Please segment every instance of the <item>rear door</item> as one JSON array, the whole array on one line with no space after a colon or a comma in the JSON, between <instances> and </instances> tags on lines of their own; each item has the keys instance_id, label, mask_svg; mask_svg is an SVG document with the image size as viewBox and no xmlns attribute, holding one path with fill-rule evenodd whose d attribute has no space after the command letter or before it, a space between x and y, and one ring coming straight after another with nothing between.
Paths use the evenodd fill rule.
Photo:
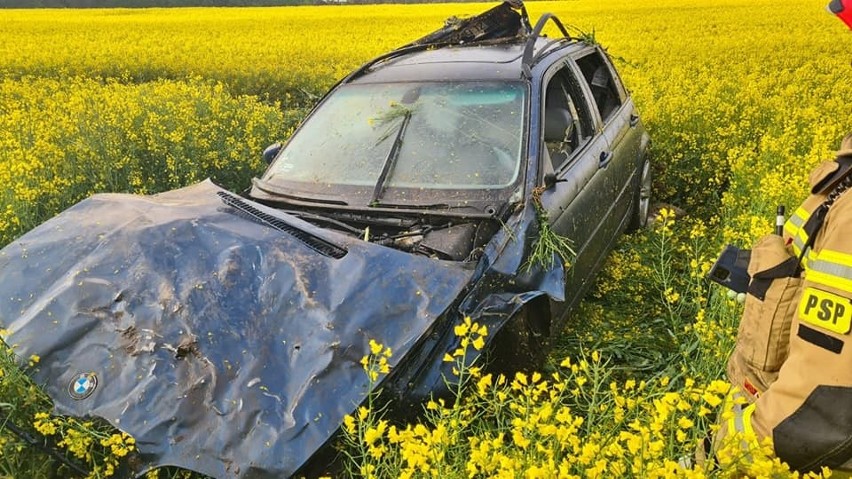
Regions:
<instances>
[{"instance_id":1,"label":"rear door","mask_svg":"<svg viewBox=\"0 0 852 479\"><path fill-rule=\"evenodd\" d=\"M611 216L617 228L630 212L630 202L636 186L636 177L641 139L641 133L637 127L639 120L637 111L607 56L599 47L587 49L575 58L575 63L587 89L589 98L610 146L608 171L608 196L612 202Z\"/></svg>"}]
</instances>

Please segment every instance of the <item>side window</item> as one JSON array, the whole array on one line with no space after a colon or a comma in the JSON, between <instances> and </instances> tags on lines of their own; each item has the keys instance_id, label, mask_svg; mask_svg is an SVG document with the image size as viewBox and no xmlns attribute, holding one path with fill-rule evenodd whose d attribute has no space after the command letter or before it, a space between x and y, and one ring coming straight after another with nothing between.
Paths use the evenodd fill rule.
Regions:
<instances>
[{"instance_id":1,"label":"side window","mask_svg":"<svg viewBox=\"0 0 852 479\"><path fill-rule=\"evenodd\" d=\"M588 84L593 95L594 103L600 114L602 120L605 124L610 117L622 104L624 100L624 93L607 62L600 52L595 51L577 59L576 62L580 69L585 80Z\"/></svg>"},{"instance_id":2,"label":"side window","mask_svg":"<svg viewBox=\"0 0 852 479\"><path fill-rule=\"evenodd\" d=\"M569 68L565 67L560 70L547 82L544 92L543 132L544 153L549 155L549 160L554 170L558 168L569 160L574 152L587 142L593 133L593 122L582 98L577 80L572 74Z\"/></svg>"}]
</instances>

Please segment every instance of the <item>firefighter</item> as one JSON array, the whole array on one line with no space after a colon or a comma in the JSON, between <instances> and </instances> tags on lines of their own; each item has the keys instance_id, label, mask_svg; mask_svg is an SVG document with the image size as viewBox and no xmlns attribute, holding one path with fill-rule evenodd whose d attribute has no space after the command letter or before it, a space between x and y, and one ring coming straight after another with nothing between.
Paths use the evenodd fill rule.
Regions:
<instances>
[{"instance_id":1,"label":"firefighter","mask_svg":"<svg viewBox=\"0 0 852 479\"><path fill-rule=\"evenodd\" d=\"M771 438L776 455L797 471L810 471L825 466L835 469L852 470L852 312L852 216L852 193L845 193L852 185L852 133L844 138L835 161L825 162L810 175L812 193L785 225L783 241L778 237L764 239L754 246L750 269L753 277L735 350L729 362L728 376L747 400L745 404L734 404L731 416L723 430L754 434L759 438ZM774 268L785 273L771 280L760 306L754 295L757 276L768 269L752 267L762 258L776 258L761 265L769 269ZM801 265L800 274L785 265ZM754 301L756 306L750 308L748 301Z\"/></svg>"},{"instance_id":2,"label":"firefighter","mask_svg":"<svg viewBox=\"0 0 852 479\"><path fill-rule=\"evenodd\" d=\"M810 175L811 194L784 225L783 237L771 234L757 242L752 249L748 272L751 279L735 348L726 370L735 392L713 446L717 450L737 431L739 438L770 439L776 456L798 471L815 471L825 466L842 471L845 478L852 469L852 315L852 193L845 191L852 188L852 136L852 132L843 139L835 159L818 166ZM852 0L832 0L827 8L852 29ZM734 447L755 447L737 438Z\"/></svg>"}]
</instances>

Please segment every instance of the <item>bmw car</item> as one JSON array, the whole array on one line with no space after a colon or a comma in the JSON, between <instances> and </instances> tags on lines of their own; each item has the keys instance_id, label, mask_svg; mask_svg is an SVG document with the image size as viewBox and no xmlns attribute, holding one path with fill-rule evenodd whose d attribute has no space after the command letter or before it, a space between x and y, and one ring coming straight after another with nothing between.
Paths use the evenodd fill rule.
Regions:
<instances>
[{"instance_id":1,"label":"bmw car","mask_svg":"<svg viewBox=\"0 0 852 479\"><path fill-rule=\"evenodd\" d=\"M285 144L274 144L263 153L269 167L242 194L226 191L209 181L153 196L100 194L79 203L0 250L0 329L7 329L20 357L41 357L31 376L53 398L56 414L101 418L135 437L139 454L128 467L133 475L167 464L217 477L286 477L305 469L333 440L343 419L377 388L391 399L391 409L416 410L425 399L446 393L447 365L441 358L459 346L453 327L468 318L488 327L485 366L500 372L539 366L554 337L572 332L563 328L621 233L646 225L651 189L650 141L633 101L606 52L599 45L569 35L559 19L547 13L533 26L521 2L507 2L472 18L453 21L431 34L370 61L331 88ZM390 373L374 383L361 368L373 340L392 350ZM550 24L562 34L551 39L541 32ZM554 238L562 250L542 247Z\"/></svg>"}]
</instances>

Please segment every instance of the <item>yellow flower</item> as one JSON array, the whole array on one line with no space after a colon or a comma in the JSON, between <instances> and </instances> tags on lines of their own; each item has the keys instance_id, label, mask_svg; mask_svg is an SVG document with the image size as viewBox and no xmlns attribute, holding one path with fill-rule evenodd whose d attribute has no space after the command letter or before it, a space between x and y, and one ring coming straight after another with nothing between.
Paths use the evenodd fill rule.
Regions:
<instances>
[{"instance_id":1,"label":"yellow flower","mask_svg":"<svg viewBox=\"0 0 852 479\"><path fill-rule=\"evenodd\" d=\"M721 397L709 391L705 391L702 395L703 400L709 404L713 408L717 407L722 401Z\"/></svg>"},{"instance_id":2,"label":"yellow flower","mask_svg":"<svg viewBox=\"0 0 852 479\"><path fill-rule=\"evenodd\" d=\"M459 337L463 337L464 336L468 333L469 329L469 324L463 324L465 323L457 325L454 327L454 334Z\"/></svg>"},{"instance_id":3,"label":"yellow flower","mask_svg":"<svg viewBox=\"0 0 852 479\"><path fill-rule=\"evenodd\" d=\"M35 420L33 424L36 430L40 433L45 436L51 436L57 433L57 428L55 423L51 420L49 415L45 413L35 413Z\"/></svg>"},{"instance_id":4,"label":"yellow flower","mask_svg":"<svg viewBox=\"0 0 852 479\"><path fill-rule=\"evenodd\" d=\"M364 436L364 440L367 445L371 445L381 438L384 434L387 428L387 421L381 419L376 427L368 427L365 432Z\"/></svg>"},{"instance_id":5,"label":"yellow flower","mask_svg":"<svg viewBox=\"0 0 852 479\"><path fill-rule=\"evenodd\" d=\"M353 416L346 414L343 419L345 430L350 434L354 434L355 430L355 420Z\"/></svg>"}]
</instances>

